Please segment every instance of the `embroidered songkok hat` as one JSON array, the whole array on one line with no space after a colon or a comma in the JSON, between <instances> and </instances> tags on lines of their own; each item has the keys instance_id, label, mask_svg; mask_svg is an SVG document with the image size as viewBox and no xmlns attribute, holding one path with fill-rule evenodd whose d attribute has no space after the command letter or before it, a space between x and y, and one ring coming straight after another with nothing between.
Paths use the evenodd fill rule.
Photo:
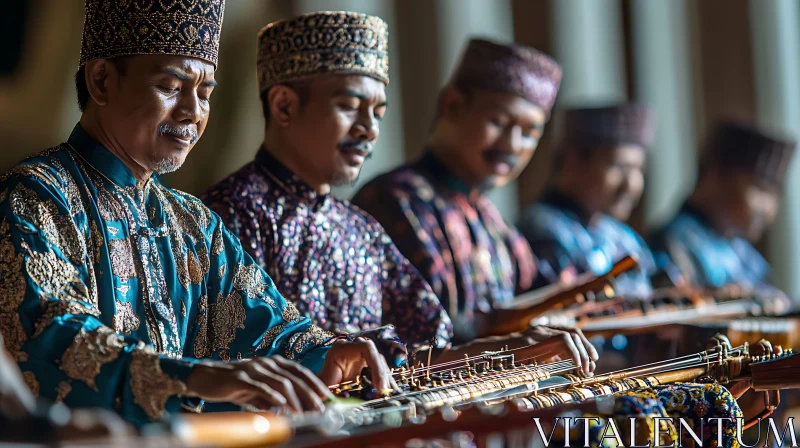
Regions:
<instances>
[{"instance_id":1,"label":"embroidered songkok hat","mask_svg":"<svg viewBox=\"0 0 800 448\"><path fill-rule=\"evenodd\" d=\"M195 57L217 64L220 34L225 4L223 0L85 0L85 16L80 61L80 66L93 59L142 54L162 54Z\"/></svg>"},{"instance_id":2,"label":"embroidered songkok hat","mask_svg":"<svg viewBox=\"0 0 800 448\"><path fill-rule=\"evenodd\" d=\"M263 93L277 84L305 79L324 74L357 74L369 76L388 84L388 24L379 17L350 12L316 12L268 24L258 33L258 51L257 62L259 89Z\"/></svg>"},{"instance_id":3,"label":"embroidered songkok hat","mask_svg":"<svg viewBox=\"0 0 800 448\"><path fill-rule=\"evenodd\" d=\"M715 163L721 166L737 168L751 172L768 185L778 187L782 185L796 145L795 140L770 134L749 125L737 122L726 122L718 125L707 142L704 163Z\"/></svg>"},{"instance_id":4,"label":"embroidered songkok hat","mask_svg":"<svg viewBox=\"0 0 800 448\"><path fill-rule=\"evenodd\" d=\"M561 117L560 135L562 144L577 145L583 147L603 147L621 144L637 144L646 149L652 146L655 133L655 114L653 109L644 105L633 103L625 103L609 106L573 108L565 110Z\"/></svg>"},{"instance_id":5,"label":"embroidered songkok hat","mask_svg":"<svg viewBox=\"0 0 800 448\"><path fill-rule=\"evenodd\" d=\"M469 43L464 52L451 81L451 85L463 89L474 88L482 90L511 93L518 95L544 110L549 115L557 96L562 76L561 68L551 57L533 48L514 44L503 45L480 39L473 39Z\"/></svg>"}]
</instances>

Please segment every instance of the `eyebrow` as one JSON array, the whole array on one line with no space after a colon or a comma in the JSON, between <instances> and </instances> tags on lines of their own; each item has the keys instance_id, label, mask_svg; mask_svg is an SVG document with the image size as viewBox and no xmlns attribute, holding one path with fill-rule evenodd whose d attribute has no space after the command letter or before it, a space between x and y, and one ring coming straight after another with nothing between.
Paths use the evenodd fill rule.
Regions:
<instances>
[{"instance_id":1,"label":"eyebrow","mask_svg":"<svg viewBox=\"0 0 800 448\"><path fill-rule=\"evenodd\" d=\"M369 97L355 90L351 89L345 89L336 92L334 96L348 96L357 98L363 101L369 101ZM388 100L384 100L375 107L388 106Z\"/></svg>"},{"instance_id":2,"label":"eyebrow","mask_svg":"<svg viewBox=\"0 0 800 448\"><path fill-rule=\"evenodd\" d=\"M161 72L173 76L182 81L186 81L192 79L189 75L184 72L171 68L164 68ZM213 80L207 80L202 83L202 85L210 87L215 87L217 84L217 82Z\"/></svg>"}]
</instances>

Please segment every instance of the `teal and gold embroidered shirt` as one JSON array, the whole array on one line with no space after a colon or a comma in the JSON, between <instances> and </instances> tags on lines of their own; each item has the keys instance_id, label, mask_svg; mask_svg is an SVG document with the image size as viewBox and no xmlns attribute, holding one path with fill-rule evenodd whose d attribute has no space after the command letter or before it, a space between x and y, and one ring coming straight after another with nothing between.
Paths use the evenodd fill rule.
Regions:
<instances>
[{"instance_id":1,"label":"teal and gold embroidered shirt","mask_svg":"<svg viewBox=\"0 0 800 448\"><path fill-rule=\"evenodd\" d=\"M8 351L15 356L30 387L40 396L78 407L99 407L115 409L134 424L151 421L180 408L182 395L192 365L202 359L236 360L256 356L284 355L318 371L327 350L323 344L331 335L314 326L280 295L269 276L244 252L238 240L225 228L218 216L190 195L164 187L156 176L140 184L124 164L77 125L66 143L23 161L0 178L0 326Z\"/></svg>"}]
</instances>

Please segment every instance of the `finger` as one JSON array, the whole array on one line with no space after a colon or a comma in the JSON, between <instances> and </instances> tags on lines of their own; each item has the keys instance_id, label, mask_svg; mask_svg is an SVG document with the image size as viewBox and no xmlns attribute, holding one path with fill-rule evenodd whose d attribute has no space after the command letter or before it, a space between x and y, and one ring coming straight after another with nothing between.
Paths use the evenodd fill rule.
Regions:
<instances>
[{"instance_id":1,"label":"finger","mask_svg":"<svg viewBox=\"0 0 800 448\"><path fill-rule=\"evenodd\" d=\"M249 398L243 402L237 402L237 404L251 404L263 409L270 406L263 406L265 402L271 405L282 407L289 406L286 397L276 390L262 382L248 378L242 382L242 390Z\"/></svg>"},{"instance_id":2,"label":"finger","mask_svg":"<svg viewBox=\"0 0 800 448\"><path fill-rule=\"evenodd\" d=\"M562 332L561 335L553 338L556 341L560 342L562 353L568 356L572 359L578 369L583 366L582 362L582 358L579 349L575 345L574 341L569 333L565 332Z\"/></svg>"},{"instance_id":3,"label":"finger","mask_svg":"<svg viewBox=\"0 0 800 448\"><path fill-rule=\"evenodd\" d=\"M397 389L397 385L393 383L388 365L382 355L380 354L375 345L371 340L361 340L357 342L361 347L361 354L370 369L373 386L380 392L391 389Z\"/></svg>"},{"instance_id":4,"label":"finger","mask_svg":"<svg viewBox=\"0 0 800 448\"><path fill-rule=\"evenodd\" d=\"M582 332L580 329L575 329L574 332L581 338L582 342L588 353L588 354L592 361L597 361L599 358L599 354L594 346Z\"/></svg>"},{"instance_id":5,"label":"finger","mask_svg":"<svg viewBox=\"0 0 800 448\"><path fill-rule=\"evenodd\" d=\"M296 375L278 364L277 359L263 359L259 360L262 366L277 376L285 378L290 381L295 392L303 406L303 410L320 412L324 410L324 405L321 399L317 394L313 387L307 383L305 379Z\"/></svg>"},{"instance_id":6,"label":"finger","mask_svg":"<svg viewBox=\"0 0 800 448\"><path fill-rule=\"evenodd\" d=\"M583 344L581 339L578 335L574 333L570 333L570 337L572 338L574 344L578 350L581 360L582 369L585 374L589 375L589 363L590 361L589 356Z\"/></svg>"},{"instance_id":7,"label":"finger","mask_svg":"<svg viewBox=\"0 0 800 448\"><path fill-rule=\"evenodd\" d=\"M277 375L267 370L257 363L252 363L249 367L249 372L250 376L254 381L262 383L282 395L285 399L285 404L295 412L300 413L303 411L300 398L297 395L291 381L287 378L283 376Z\"/></svg>"},{"instance_id":8,"label":"finger","mask_svg":"<svg viewBox=\"0 0 800 448\"><path fill-rule=\"evenodd\" d=\"M286 359L281 357L272 358L280 367L290 372L294 375L302 379L321 399L326 400L332 398L333 396L327 386L311 371L298 363Z\"/></svg>"}]
</instances>

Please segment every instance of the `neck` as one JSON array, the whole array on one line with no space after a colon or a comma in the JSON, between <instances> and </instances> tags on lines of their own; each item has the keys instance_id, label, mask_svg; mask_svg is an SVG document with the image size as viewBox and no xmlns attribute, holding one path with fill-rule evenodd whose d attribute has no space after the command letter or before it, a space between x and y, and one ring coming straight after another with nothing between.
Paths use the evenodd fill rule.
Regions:
<instances>
[{"instance_id":1,"label":"neck","mask_svg":"<svg viewBox=\"0 0 800 448\"><path fill-rule=\"evenodd\" d=\"M575 202L588 219L590 221L596 219L601 213L597 210L593 208L582 199L586 196L577 182L574 182L563 176L558 176L552 187L555 191Z\"/></svg>"},{"instance_id":2,"label":"neck","mask_svg":"<svg viewBox=\"0 0 800 448\"><path fill-rule=\"evenodd\" d=\"M449 172L472 188L476 188L480 187L479 182L470 176L467 170L459 163L458 150L453 144L435 132L426 145L439 162L445 166Z\"/></svg>"},{"instance_id":3,"label":"neck","mask_svg":"<svg viewBox=\"0 0 800 448\"><path fill-rule=\"evenodd\" d=\"M152 176L153 171L145 168L137 162L123 149L121 144L110 134L106 131L95 113L88 110L83 113L79 123L82 129L107 150L119 159L131 172L136 179L138 183L144 183Z\"/></svg>"},{"instance_id":4,"label":"neck","mask_svg":"<svg viewBox=\"0 0 800 448\"><path fill-rule=\"evenodd\" d=\"M716 200L716 195L715 195L703 188L697 187L689 198L688 202L695 210L699 210L703 212L703 218L713 230L722 235L729 236L731 232L726 230L726 226L722 225L723 219L719 219L726 212L720 206L720 201Z\"/></svg>"},{"instance_id":5,"label":"neck","mask_svg":"<svg viewBox=\"0 0 800 448\"><path fill-rule=\"evenodd\" d=\"M320 179L320 176L315 175L313 165L307 160L302 160L298 155L302 153L297 150L297 146L290 141L283 133L274 131L269 128L265 131L263 144L267 151L300 179L311 187L320 195L326 195L330 193L331 187L329 182Z\"/></svg>"}]
</instances>

